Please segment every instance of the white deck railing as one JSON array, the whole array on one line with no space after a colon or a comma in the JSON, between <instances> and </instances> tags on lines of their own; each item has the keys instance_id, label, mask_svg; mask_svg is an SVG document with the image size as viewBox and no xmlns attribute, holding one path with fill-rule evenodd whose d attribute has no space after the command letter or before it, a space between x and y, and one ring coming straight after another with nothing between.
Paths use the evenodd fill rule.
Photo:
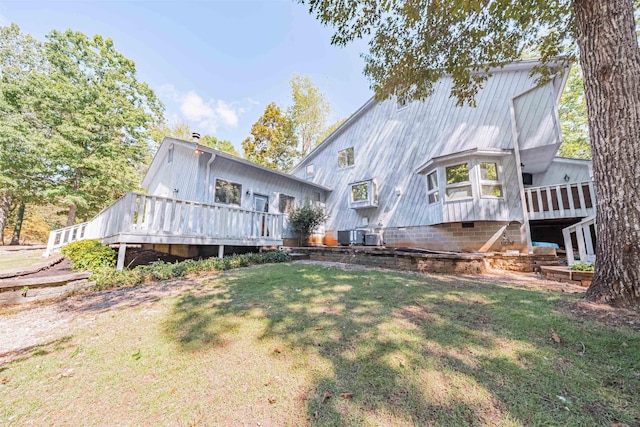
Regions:
<instances>
[{"instance_id":1,"label":"white deck railing","mask_svg":"<svg viewBox=\"0 0 640 427\"><path fill-rule=\"evenodd\" d=\"M575 238L578 250L580 262L595 262L595 252L593 242L593 238L596 234L596 218L594 214L577 223L563 229L563 235L565 243L565 247L568 264L571 265L575 263L573 240L572 234L575 234Z\"/></svg>"},{"instance_id":2,"label":"white deck railing","mask_svg":"<svg viewBox=\"0 0 640 427\"><path fill-rule=\"evenodd\" d=\"M526 203L528 215L530 220L588 217L595 214L595 193L592 180L583 182L562 184L525 188Z\"/></svg>"},{"instance_id":3,"label":"white deck railing","mask_svg":"<svg viewBox=\"0 0 640 427\"><path fill-rule=\"evenodd\" d=\"M110 243L126 242L131 243L166 243L166 237L175 236L172 242L177 243L181 238L186 243L208 240L212 242L218 239L227 243L235 241L248 245L263 242L276 242L282 239L283 215L278 214L252 211L235 207L208 204L134 193L127 193L89 222L57 230L51 232L45 255L72 241L88 239L102 239ZM127 235L126 241L121 237Z\"/></svg>"}]
</instances>

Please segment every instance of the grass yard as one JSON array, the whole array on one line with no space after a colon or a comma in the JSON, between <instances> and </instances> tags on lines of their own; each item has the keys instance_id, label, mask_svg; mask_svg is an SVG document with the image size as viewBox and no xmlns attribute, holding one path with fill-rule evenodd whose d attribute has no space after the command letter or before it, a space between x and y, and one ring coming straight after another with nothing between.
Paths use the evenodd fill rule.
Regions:
<instances>
[{"instance_id":1,"label":"grass yard","mask_svg":"<svg viewBox=\"0 0 640 427\"><path fill-rule=\"evenodd\" d=\"M43 261L42 252L44 251L36 250L29 251L23 251L20 253L6 253L0 254L0 271L9 270L25 267L34 264L38 262Z\"/></svg>"},{"instance_id":2,"label":"grass yard","mask_svg":"<svg viewBox=\"0 0 640 427\"><path fill-rule=\"evenodd\" d=\"M72 321L63 335L32 349L18 359L0 366L0 425L37 425L374 426L479 425L512 426L610 426L615 422L640 426L640 333L626 327L612 327L572 317L566 306L581 296L532 288L516 287L450 276L427 277L389 273L353 271L294 263L261 266L226 272L176 296L103 311L86 306L86 313Z\"/></svg>"}]
</instances>

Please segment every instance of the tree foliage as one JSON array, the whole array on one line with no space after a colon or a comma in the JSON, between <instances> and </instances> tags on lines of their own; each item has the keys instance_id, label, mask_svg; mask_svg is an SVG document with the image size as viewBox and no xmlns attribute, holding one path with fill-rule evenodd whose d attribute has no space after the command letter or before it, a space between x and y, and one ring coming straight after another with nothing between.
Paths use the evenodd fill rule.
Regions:
<instances>
[{"instance_id":1,"label":"tree foliage","mask_svg":"<svg viewBox=\"0 0 640 427\"><path fill-rule=\"evenodd\" d=\"M326 97L314 83L310 77L294 74L289 83L292 93L292 99L293 103L290 111L290 115L295 127L296 132L300 145L300 155L304 156L320 142L326 128L326 124L328 117L331 112L331 107Z\"/></svg>"},{"instance_id":2,"label":"tree foliage","mask_svg":"<svg viewBox=\"0 0 640 427\"><path fill-rule=\"evenodd\" d=\"M307 244L309 237L313 231L327 220L328 216L322 207L308 203L292 210L289 214L289 222L291 229L295 232L300 233L301 240L301 244Z\"/></svg>"},{"instance_id":3,"label":"tree foliage","mask_svg":"<svg viewBox=\"0 0 640 427\"><path fill-rule=\"evenodd\" d=\"M45 126L35 112L38 100L37 89L31 86L30 77L33 73L46 71L45 65L42 60L42 44L30 36L22 33L16 24L5 27L0 27L0 188L0 243L4 242L4 231L12 202L19 204L36 201L47 184L47 177L50 173L50 166L45 160L43 154L46 144Z\"/></svg>"},{"instance_id":4,"label":"tree foliage","mask_svg":"<svg viewBox=\"0 0 640 427\"><path fill-rule=\"evenodd\" d=\"M184 121L179 120L169 123L164 121L153 126L150 133L154 143L154 150L157 149L165 137L170 137L190 141L192 138L192 132L188 123ZM232 143L227 140L221 140L211 135L203 135L199 141L200 144L217 150L226 152L230 154L238 156L238 153Z\"/></svg>"},{"instance_id":5,"label":"tree foliage","mask_svg":"<svg viewBox=\"0 0 640 427\"><path fill-rule=\"evenodd\" d=\"M136 188L141 176L142 166L150 159L149 128L162 117L163 106L149 87L137 80L135 64L116 50L112 40L97 35L92 38L75 31L51 31L43 44L21 33L17 25L2 28L2 70L3 88L0 105L4 118L1 135L3 147L0 163L13 165L2 169L0 188L12 190L13 196L34 194L68 208L68 223L73 224L77 213L86 218L128 190Z\"/></svg>"},{"instance_id":6,"label":"tree foliage","mask_svg":"<svg viewBox=\"0 0 640 427\"><path fill-rule=\"evenodd\" d=\"M56 184L48 194L55 200L70 207L68 223L72 224L75 220L76 209L85 217L96 212L104 206L105 201L114 200L128 190L136 188L140 180L140 171L150 157L148 142L150 127L162 117L163 106L149 87L137 80L135 64L116 50L112 40L96 35L92 39L79 32L70 31L60 32L53 30L47 37L45 55L50 67L49 73L37 75L33 82L43 89L39 112L49 126L52 144L51 156L56 166L55 178Z\"/></svg>"},{"instance_id":7,"label":"tree foliage","mask_svg":"<svg viewBox=\"0 0 640 427\"><path fill-rule=\"evenodd\" d=\"M640 194L638 159L640 155L640 57L638 24L640 4L639 0L560 0L554 1L528 0L516 2L511 0L444 0L366 0L354 1L332 0L299 0L309 5L309 11L323 23L334 26L333 44L343 45L362 37L369 38L369 51L365 58L365 74L370 78L377 97L382 99L395 95L400 99L423 99L432 93L436 81L446 73L452 80L451 94L462 104L475 105L474 95L490 75L490 69L522 58L525 52L533 52L543 60L537 71L542 81L555 72L554 61L579 59L583 74L593 160L594 183L598 200L596 256L598 260L592 284L587 293L589 299L619 305L640 305L640 210L637 203L630 203L626 194Z\"/></svg>"},{"instance_id":8,"label":"tree foliage","mask_svg":"<svg viewBox=\"0 0 640 427\"><path fill-rule=\"evenodd\" d=\"M591 159L591 151L589 141L588 125L586 101L584 93L582 74L579 66L574 66L569 75L566 87L561 99L558 112L559 114L563 140L559 150L559 154L564 157L586 159Z\"/></svg>"},{"instance_id":9,"label":"tree foliage","mask_svg":"<svg viewBox=\"0 0 640 427\"><path fill-rule=\"evenodd\" d=\"M204 135L199 140L200 144L211 148L231 154L237 156L239 155L235 148L231 142L227 140L221 140L211 135Z\"/></svg>"},{"instance_id":10,"label":"tree foliage","mask_svg":"<svg viewBox=\"0 0 640 427\"><path fill-rule=\"evenodd\" d=\"M274 169L285 171L289 170L292 166L298 155L297 148L298 142L294 130L295 127L292 118L287 114L283 114L282 110L274 103L270 103L266 108L263 114L252 127L251 132L251 136L245 139L242 143L245 158L258 164Z\"/></svg>"}]
</instances>

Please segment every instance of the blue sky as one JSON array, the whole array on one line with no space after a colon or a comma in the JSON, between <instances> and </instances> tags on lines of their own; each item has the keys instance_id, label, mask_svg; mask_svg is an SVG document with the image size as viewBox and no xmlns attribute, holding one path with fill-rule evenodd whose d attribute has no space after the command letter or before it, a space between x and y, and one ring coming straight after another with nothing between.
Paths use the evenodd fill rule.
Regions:
<instances>
[{"instance_id":1,"label":"blue sky","mask_svg":"<svg viewBox=\"0 0 640 427\"><path fill-rule=\"evenodd\" d=\"M130 1L86 0L82 1L38 0L0 0L0 24L18 23L22 31L42 40L49 31L71 29L81 31L88 35L99 34L113 39L118 50L136 63L139 79L149 84L166 106L166 117L171 120L179 118L190 123L192 130L231 140L240 152L240 142L249 135L251 126L262 113L269 102L275 102L284 107L290 104L289 80L294 73L310 76L327 96L334 110L332 120L349 116L372 95L367 79L362 74L364 64L359 54L367 49L363 41L345 48L330 46L331 29L324 27L307 12L306 6L283 0L247 1L160 1L144 0Z\"/></svg>"}]
</instances>

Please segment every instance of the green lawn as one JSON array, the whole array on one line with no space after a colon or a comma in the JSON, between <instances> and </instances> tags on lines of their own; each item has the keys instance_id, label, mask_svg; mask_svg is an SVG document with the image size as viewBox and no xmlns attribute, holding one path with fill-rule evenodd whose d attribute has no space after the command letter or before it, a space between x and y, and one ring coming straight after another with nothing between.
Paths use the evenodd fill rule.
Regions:
<instances>
[{"instance_id":1,"label":"green lawn","mask_svg":"<svg viewBox=\"0 0 640 427\"><path fill-rule=\"evenodd\" d=\"M225 273L175 297L145 302L126 308L98 312L87 306L87 315L71 323L64 337L35 348L21 359L0 366L0 425L127 425L280 426L284 425L353 426L497 425L502 426L610 426L613 422L640 425L640 334L626 328L614 328L570 318L560 310L564 303L580 296L542 290L476 282L469 279L450 276L425 277L390 273L346 271L294 263L253 267Z\"/></svg>"},{"instance_id":2,"label":"green lawn","mask_svg":"<svg viewBox=\"0 0 640 427\"><path fill-rule=\"evenodd\" d=\"M27 251L29 252L15 253L6 253L0 254L0 271L10 270L17 268L26 267L41 261L43 262L42 251Z\"/></svg>"}]
</instances>

